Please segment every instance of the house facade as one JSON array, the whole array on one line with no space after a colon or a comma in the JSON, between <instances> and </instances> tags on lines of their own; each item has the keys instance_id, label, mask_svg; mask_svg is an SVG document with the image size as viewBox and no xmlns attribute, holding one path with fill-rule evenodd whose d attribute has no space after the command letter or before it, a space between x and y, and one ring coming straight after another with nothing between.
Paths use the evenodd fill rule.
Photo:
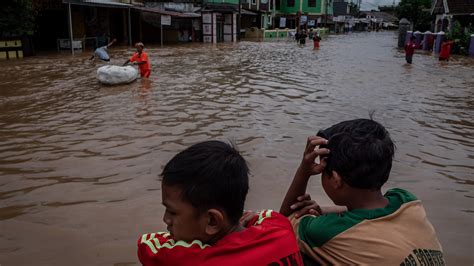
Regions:
<instances>
[{"instance_id":1,"label":"house facade","mask_svg":"<svg viewBox=\"0 0 474 266\"><path fill-rule=\"evenodd\" d=\"M444 31L445 32L451 30L454 22L456 21L460 22L461 26L465 27L474 22L474 1L470 0L434 0L431 10L431 13L434 17L434 32Z\"/></svg>"},{"instance_id":2,"label":"house facade","mask_svg":"<svg viewBox=\"0 0 474 266\"><path fill-rule=\"evenodd\" d=\"M305 29L320 26L326 26L332 23L333 9L333 0L276 0L275 9L276 22L275 23L276 27L285 28L296 28Z\"/></svg>"}]
</instances>

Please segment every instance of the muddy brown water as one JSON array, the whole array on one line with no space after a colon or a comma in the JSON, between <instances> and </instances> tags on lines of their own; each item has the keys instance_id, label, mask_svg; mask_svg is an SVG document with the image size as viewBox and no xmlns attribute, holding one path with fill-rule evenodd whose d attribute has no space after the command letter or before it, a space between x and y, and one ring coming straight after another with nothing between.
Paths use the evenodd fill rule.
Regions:
<instances>
[{"instance_id":1,"label":"muddy brown water","mask_svg":"<svg viewBox=\"0 0 474 266\"><path fill-rule=\"evenodd\" d=\"M421 199L444 247L447 261L452 265L473 265L474 194L473 161L474 59L456 56L448 63L440 63L431 55L416 53L411 66L404 65L404 53L395 49L395 33L389 32L332 36L322 40L320 51L313 51L310 46L299 48L292 42L246 42L213 46L201 44L147 48L154 69L149 82L138 81L128 85L110 87L99 85L94 75L101 62L88 62L89 52L83 52L72 57L68 53L41 55L20 61L0 61L0 265L137 265L136 240L143 233L163 230L159 173L164 163L177 152L199 141L214 139L235 141L249 163L252 171L251 186L246 205L247 209L277 209L298 164L308 135L342 120L365 117L374 109L376 118L390 130L398 148L391 176L384 188L400 187L411 191ZM330 204L322 189L318 176L311 180L309 191L321 204ZM133 52L124 47L113 47L110 52L113 64L121 64Z\"/></svg>"}]
</instances>

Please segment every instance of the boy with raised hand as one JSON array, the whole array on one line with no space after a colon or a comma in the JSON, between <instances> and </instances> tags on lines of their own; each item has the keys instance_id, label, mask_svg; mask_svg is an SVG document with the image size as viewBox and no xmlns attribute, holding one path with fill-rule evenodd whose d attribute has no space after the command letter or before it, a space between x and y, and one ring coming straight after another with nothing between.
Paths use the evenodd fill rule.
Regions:
<instances>
[{"instance_id":1,"label":"boy with raised hand","mask_svg":"<svg viewBox=\"0 0 474 266\"><path fill-rule=\"evenodd\" d=\"M398 188L390 189L383 195L381 188L389 178L395 147L387 131L381 124L369 119L357 119L339 123L308 138L304 156L281 206L281 213L288 216L294 228L304 258L320 264L371 265L444 265L442 249L433 227L427 219L425 211L420 201L410 192ZM309 177L321 173L322 186L329 197L338 207L327 209L321 208L305 194ZM320 162L315 161L319 156Z\"/></svg>"},{"instance_id":2,"label":"boy with raised hand","mask_svg":"<svg viewBox=\"0 0 474 266\"><path fill-rule=\"evenodd\" d=\"M108 48L113 45L116 41L115 37L111 42L104 46L97 48L94 52L94 53L89 60L91 60L97 57L102 60L108 62L110 61L110 58L107 51L108 51Z\"/></svg>"},{"instance_id":3,"label":"boy with raised hand","mask_svg":"<svg viewBox=\"0 0 474 266\"><path fill-rule=\"evenodd\" d=\"M269 210L258 213L247 213L243 216L244 203L248 190L248 167L244 159L235 148L228 144L218 141L209 141L196 144L179 153L166 164L162 173L162 202L166 209L163 219L169 232L148 234L143 235L138 241L138 255L140 262L144 265L195 265L224 266L243 265L247 266L270 265L289 265L294 266L303 265L296 240L290 223L284 216Z\"/></svg>"}]
</instances>

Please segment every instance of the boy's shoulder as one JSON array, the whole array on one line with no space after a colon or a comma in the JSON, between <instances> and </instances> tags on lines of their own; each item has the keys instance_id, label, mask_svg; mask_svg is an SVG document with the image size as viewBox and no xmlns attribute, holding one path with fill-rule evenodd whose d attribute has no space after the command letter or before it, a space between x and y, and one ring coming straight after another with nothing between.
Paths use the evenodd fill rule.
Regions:
<instances>
[{"instance_id":1,"label":"boy's shoulder","mask_svg":"<svg viewBox=\"0 0 474 266\"><path fill-rule=\"evenodd\" d=\"M321 216L305 216L299 220L291 220L303 252L318 261L324 261L328 260L333 264L364 264L369 265L384 261L390 264L400 264L411 256L418 256L416 252L423 249L423 254L442 261L442 248L437 238L435 230L427 218L426 213L420 201L411 193L402 189L390 189L384 196L389 199L389 204L384 208L369 210L353 210L338 214L329 214Z\"/></svg>"},{"instance_id":2,"label":"boy's shoulder","mask_svg":"<svg viewBox=\"0 0 474 266\"><path fill-rule=\"evenodd\" d=\"M387 191L384 196L389 200L389 204L383 208L368 210L362 209L358 209L341 213L331 213L319 216L307 215L297 220L293 215L289 217L297 235L300 239L306 242L311 246L321 246L335 237L348 230L362 223L366 226L370 226L372 222L385 219L390 222L395 221L387 216L392 216L406 215L405 208L411 208L417 206L422 207L421 204L413 194L403 189L395 188Z\"/></svg>"},{"instance_id":3,"label":"boy's shoulder","mask_svg":"<svg viewBox=\"0 0 474 266\"><path fill-rule=\"evenodd\" d=\"M290 256L289 260L295 260L300 261L297 244L295 238L291 225L286 217L274 211L268 210L264 210L259 212L250 214L245 224L246 230L229 234L225 236L213 245L209 245L197 240L191 242L175 241L169 233L160 233L146 234L138 239L138 256L142 264L147 265L168 265L172 260L174 265L235 265L244 258L251 264L266 265L273 261Z\"/></svg>"}]
</instances>

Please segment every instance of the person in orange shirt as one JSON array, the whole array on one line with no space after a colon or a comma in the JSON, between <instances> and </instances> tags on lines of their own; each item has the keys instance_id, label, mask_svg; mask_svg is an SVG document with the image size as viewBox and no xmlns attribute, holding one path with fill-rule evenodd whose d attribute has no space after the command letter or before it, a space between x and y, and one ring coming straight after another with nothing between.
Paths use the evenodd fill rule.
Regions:
<instances>
[{"instance_id":1,"label":"person in orange shirt","mask_svg":"<svg viewBox=\"0 0 474 266\"><path fill-rule=\"evenodd\" d=\"M452 47L454 44L454 42L449 38L448 38L442 43L441 48L441 50L439 56L439 61L449 61L449 59Z\"/></svg>"},{"instance_id":2,"label":"person in orange shirt","mask_svg":"<svg viewBox=\"0 0 474 266\"><path fill-rule=\"evenodd\" d=\"M142 50L144 49L144 45L142 42L138 42L135 46L137 50L137 52L128 60L123 64L124 66L131 62L138 65L140 69L141 78L142 77L144 77L149 78L151 71L151 65L149 61L147 53L146 53Z\"/></svg>"}]
</instances>

